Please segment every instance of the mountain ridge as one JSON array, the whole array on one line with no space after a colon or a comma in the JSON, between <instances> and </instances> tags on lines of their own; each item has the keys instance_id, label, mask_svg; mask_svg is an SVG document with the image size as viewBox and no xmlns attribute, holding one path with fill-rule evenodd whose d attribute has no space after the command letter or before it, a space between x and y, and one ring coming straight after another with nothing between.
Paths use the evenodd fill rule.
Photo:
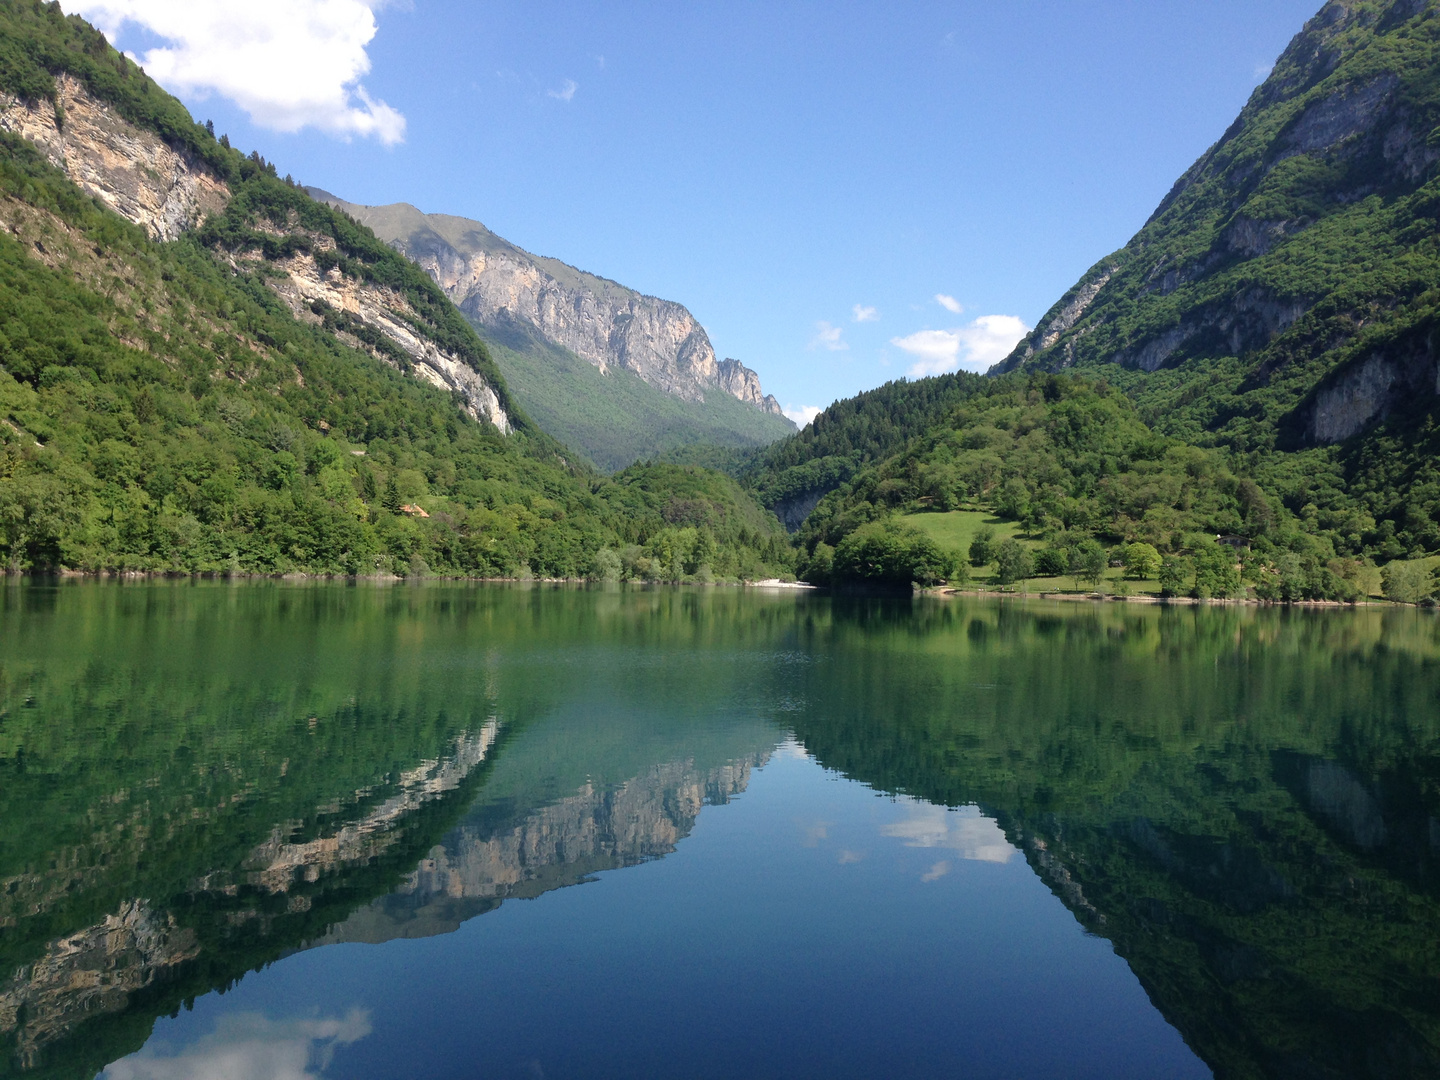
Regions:
<instances>
[{"instance_id":1,"label":"mountain ridge","mask_svg":"<svg viewBox=\"0 0 1440 1080\"><path fill-rule=\"evenodd\" d=\"M1344 537L1349 549L1372 548L1391 558L1440 549L1440 426L1435 413L1440 394L1440 18L1434 0L1329 0L1299 31L1228 129L1180 178L1127 245L1095 263L992 373L1084 369L1125 389L1156 432L1241 455L1258 481L1278 494L1291 510Z\"/></svg>"},{"instance_id":2,"label":"mountain ridge","mask_svg":"<svg viewBox=\"0 0 1440 1080\"><path fill-rule=\"evenodd\" d=\"M1244 449L1258 445L1321 446L1341 443L1385 420L1413 394L1440 394L1440 373L1431 341L1406 342L1413 331L1433 331L1437 261L1425 234L1433 226L1436 164L1440 161L1440 92L1433 71L1440 32L1430 0L1394 0L1388 3L1330 0L1292 40L1226 132L1179 179L1128 245L1094 264L993 372L1109 364L1145 374L1233 357L1226 387L1265 431L1247 430L1218 414L1203 421L1216 440Z\"/></svg>"},{"instance_id":3,"label":"mountain ridge","mask_svg":"<svg viewBox=\"0 0 1440 1080\"><path fill-rule=\"evenodd\" d=\"M718 358L705 330L683 304L644 294L551 257L533 255L474 220L446 214L427 214L405 202L373 207L349 202L312 186L306 192L363 224L426 271L489 344L501 346L496 356L527 410L545 420L547 428L606 468L619 468L640 457L655 457L698 441L741 447L762 445L796 430L772 395L765 395L758 375L735 358ZM755 418L728 407L725 396L761 414ZM587 378L574 361L590 365L601 378ZM629 385L627 375L639 379L644 388Z\"/></svg>"},{"instance_id":4,"label":"mountain ridge","mask_svg":"<svg viewBox=\"0 0 1440 1080\"><path fill-rule=\"evenodd\" d=\"M635 290L552 257L535 255L497 235L478 221L447 214L428 214L405 202L372 207L349 202L319 188L307 187L307 194L350 215L425 269L464 313L484 325L503 309L532 323L549 339L605 370L611 366L629 368L647 381L685 400L704 400L704 390L714 386L771 415L783 414L777 399L761 393L758 375L735 359L718 360L704 328L683 305ZM493 271L485 262L476 267L477 256L492 256L516 264ZM527 263L543 272L551 281L539 281L525 272ZM566 320L564 308L577 307L580 322ZM551 298L552 284L573 295ZM648 327L639 341L633 331L637 323ZM607 322L602 304L613 309Z\"/></svg>"}]
</instances>

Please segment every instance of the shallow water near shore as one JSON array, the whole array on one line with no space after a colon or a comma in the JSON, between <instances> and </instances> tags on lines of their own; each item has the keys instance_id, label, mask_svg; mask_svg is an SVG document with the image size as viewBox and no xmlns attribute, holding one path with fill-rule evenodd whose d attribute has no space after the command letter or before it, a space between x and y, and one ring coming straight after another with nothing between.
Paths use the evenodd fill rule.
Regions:
<instances>
[{"instance_id":1,"label":"shallow water near shore","mask_svg":"<svg viewBox=\"0 0 1440 1080\"><path fill-rule=\"evenodd\" d=\"M1440 622L1414 609L1305 610L825 596L808 592L527 586L22 582L0 584L0 1075L59 1077L541 1076L1394 1077L1440 1075Z\"/></svg>"}]
</instances>

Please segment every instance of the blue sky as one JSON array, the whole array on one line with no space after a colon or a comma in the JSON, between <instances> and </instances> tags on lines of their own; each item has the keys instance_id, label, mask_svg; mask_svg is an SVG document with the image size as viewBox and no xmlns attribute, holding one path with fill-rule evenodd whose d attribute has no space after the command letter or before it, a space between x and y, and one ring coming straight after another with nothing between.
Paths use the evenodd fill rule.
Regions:
<instances>
[{"instance_id":1,"label":"blue sky","mask_svg":"<svg viewBox=\"0 0 1440 1080\"><path fill-rule=\"evenodd\" d=\"M718 354L744 360L787 407L818 406L903 375L985 364L1097 260L1129 239L1180 174L1224 129L1320 0L1091 0L883 4L715 3L661 4L323 0L61 0L106 28L200 118L301 180L361 203L411 202L422 209L474 217L514 243L688 306L710 333Z\"/></svg>"}]
</instances>

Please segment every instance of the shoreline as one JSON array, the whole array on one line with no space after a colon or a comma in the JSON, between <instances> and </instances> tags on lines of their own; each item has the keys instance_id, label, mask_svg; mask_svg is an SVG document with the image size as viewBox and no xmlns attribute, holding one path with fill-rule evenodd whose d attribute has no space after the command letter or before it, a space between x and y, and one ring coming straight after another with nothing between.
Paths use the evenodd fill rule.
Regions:
<instances>
[{"instance_id":1,"label":"shoreline","mask_svg":"<svg viewBox=\"0 0 1440 1080\"><path fill-rule=\"evenodd\" d=\"M1271 601L1252 598L1197 598L1185 596L1166 597L1150 594L1081 593L1064 591L1020 592L946 586L909 589L839 589L774 578L751 581L705 582L641 581L606 582L583 578L514 577L483 577L433 574L421 577L386 574L355 575L302 572L272 573L248 573L127 570L84 571L65 569L52 572L0 571L0 578L81 582L131 582L154 581L187 582L232 582L337 583L353 585L417 585L430 583L597 586L620 585L648 587L738 588L836 595L910 596L944 600L962 598L1002 600L1040 600L1065 603L1116 603L1169 606L1227 606L1337 608L1437 608L1435 603L1407 604L1375 597L1352 601L1315 600Z\"/></svg>"},{"instance_id":2,"label":"shoreline","mask_svg":"<svg viewBox=\"0 0 1440 1080\"><path fill-rule=\"evenodd\" d=\"M964 597L1004 599L1040 599L1059 602L1118 603L1189 606L1322 607L1331 608L1398 607L1422 608L1435 606L1427 604L1407 604L1371 597L1354 601L1312 600L1284 601L1271 601L1252 598L1199 598L1184 596L1164 597L1151 594L1127 595L1046 591L1032 593L977 589L965 589L943 586L934 588L914 590L916 595L926 595L941 599Z\"/></svg>"},{"instance_id":3,"label":"shoreline","mask_svg":"<svg viewBox=\"0 0 1440 1080\"><path fill-rule=\"evenodd\" d=\"M437 583L504 584L627 585L774 589L785 590L818 591L820 587L799 581L787 581L777 578L754 580L695 582L653 581L605 581L587 578L519 577L485 577L462 575L429 574L422 576L405 576L386 573L366 574L333 574L295 571L282 573L228 572L224 571L196 572L148 570L109 570L87 571L64 568L54 571L0 571L0 579L111 582L165 581L256 582L379 584L383 585Z\"/></svg>"}]
</instances>

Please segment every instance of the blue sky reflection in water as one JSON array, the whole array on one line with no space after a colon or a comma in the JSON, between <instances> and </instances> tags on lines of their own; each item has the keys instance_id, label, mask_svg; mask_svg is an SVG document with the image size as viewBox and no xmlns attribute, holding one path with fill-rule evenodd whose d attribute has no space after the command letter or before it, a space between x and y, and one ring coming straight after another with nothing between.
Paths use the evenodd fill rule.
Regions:
<instances>
[{"instance_id":1,"label":"blue sky reflection in water","mask_svg":"<svg viewBox=\"0 0 1440 1080\"><path fill-rule=\"evenodd\" d=\"M340 944L294 956L156 1027L152 1048L108 1071L109 1078L202 1075L201 1062L252 1052L271 1062L275 1045L307 1039L335 1077L452 1076L732 1076L1205 1077L1211 1074L1149 1002L1134 975L1105 940L1086 935L993 822L973 807L945 810L919 800L886 797L820 768L793 743L786 743L753 775L747 790L726 807L707 807L674 854L474 918L451 935L378 945ZM273 1039L254 1037L263 1024L273 1025Z\"/></svg>"}]
</instances>

